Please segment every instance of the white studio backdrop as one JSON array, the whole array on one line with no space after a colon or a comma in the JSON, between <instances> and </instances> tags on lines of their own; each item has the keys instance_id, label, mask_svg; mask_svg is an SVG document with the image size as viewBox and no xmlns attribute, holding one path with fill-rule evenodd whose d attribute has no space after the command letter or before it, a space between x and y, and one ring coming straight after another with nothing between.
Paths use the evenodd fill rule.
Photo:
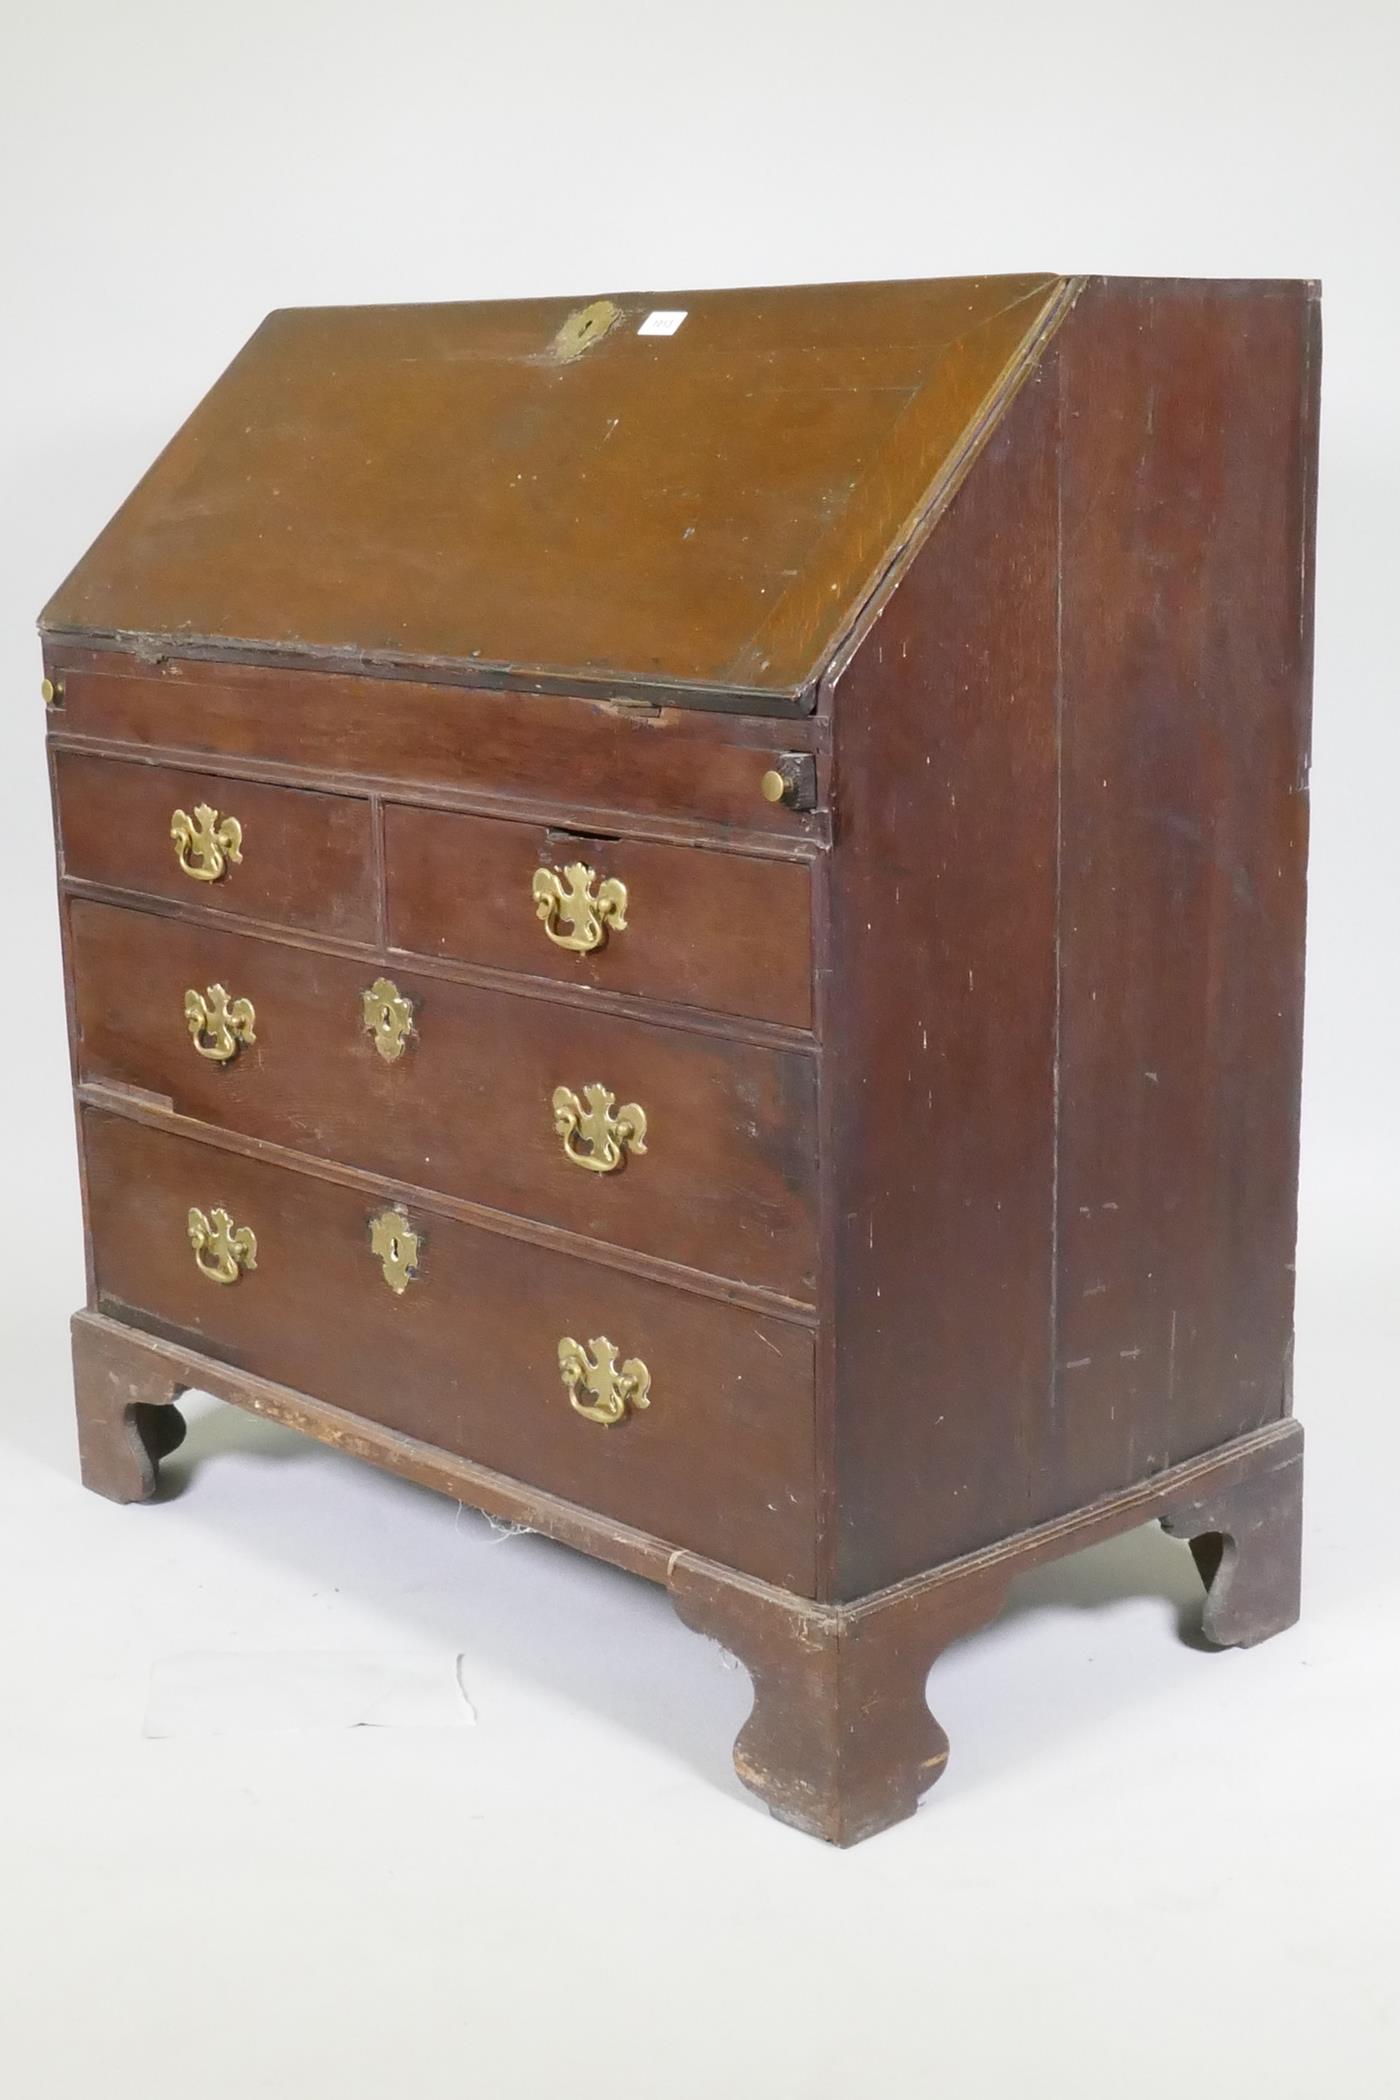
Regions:
<instances>
[{"instance_id":1,"label":"white studio backdrop","mask_svg":"<svg viewBox=\"0 0 1400 2100\"><path fill-rule=\"evenodd\" d=\"M0 2073L17 2096L332 2093L601 2093L831 2095L863 2084L901 2099L940 2078L960 2095L1166 2093L1203 2074L1240 2092L1390 2094L1400 2045L1392 1990L1397 1613L1383 1469L1396 1453L1400 1011L1396 987L1400 389L1396 387L1399 11L1391 0L1035 4L494 4L345 0L0 0L0 710L5 957L0 1063L6 1193L0 1256L0 1659ZM276 1438L206 1426L226 1451L168 1508L112 1513L74 1489L65 1325L83 1286L33 619L47 595L265 312L282 304L429 300L1037 269L1322 278L1325 338L1297 1404L1313 1439L1308 1621L1291 1643L1208 1666L1163 1630L1189 1588L1159 1552L1038 1579L1032 1610L947 1661L955 1766L916 1823L842 1860L768 1825L724 1776L744 1685L638 1588L314 1452L286 1465ZM467 1744L383 1737L370 1750L147 1746L135 1740L150 1661L177 1646L313 1643L458 1645L480 1722Z\"/></svg>"}]
</instances>

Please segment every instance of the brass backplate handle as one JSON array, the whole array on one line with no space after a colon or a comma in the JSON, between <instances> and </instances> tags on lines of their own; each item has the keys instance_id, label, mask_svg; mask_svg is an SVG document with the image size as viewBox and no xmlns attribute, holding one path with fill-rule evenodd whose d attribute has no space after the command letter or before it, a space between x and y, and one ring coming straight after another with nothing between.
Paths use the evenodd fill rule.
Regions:
<instances>
[{"instance_id":1,"label":"brass backplate handle","mask_svg":"<svg viewBox=\"0 0 1400 2100\"><path fill-rule=\"evenodd\" d=\"M205 804L198 804L192 816L178 807L172 814L170 833L180 868L195 881L212 882L221 880L229 865L241 864L242 827L234 817L220 818L218 811Z\"/></svg>"},{"instance_id":2,"label":"brass backplate handle","mask_svg":"<svg viewBox=\"0 0 1400 2100\"><path fill-rule=\"evenodd\" d=\"M405 1213L395 1209L389 1209L370 1220L370 1250L380 1262L384 1281L400 1297L417 1274L422 1242L420 1236L411 1225Z\"/></svg>"},{"instance_id":3,"label":"brass backplate handle","mask_svg":"<svg viewBox=\"0 0 1400 2100\"><path fill-rule=\"evenodd\" d=\"M401 1057L413 1032L413 1004L399 992L394 982L386 977L379 977L362 994L363 1026L372 1038L377 1052L385 1062L394 1063Z\"/></svg>"},{"instance_id":4,"label":"brass backplate handle","mask_svg":"<svg viewBox=\"0 0 1400 2100\"><path fill-rule=\"evenodd\" d=\"M619 1349L606 1337L591 1338L586 1349L571 1337L563 1337L558 1344L558 1359L562 1379L575 1410L587 1419L609 1427L622 1421L630 1409L643 1410L650 1405L650 1372L644 1362L636 1357L618 1363Z\"/></svg>"},{"instance_id":5,"label":"brass backplate handle","mask_svg":"<svg viewBox=\"0 0 1400 2100\"><path fill-rule=\"evenodd\" d=\"M601 947L610 932L623 932L627 924L628 892L620 879L609 877L599 883L593 868L576 861L559 870L541 866L532 877L532 894L538 915L551 942L574 953L589 953Z\"/></svg>"},{"instance_id":6,"label":"brass backplate handle","mask_svg":"<svg viewBox=\"0 0 1400 2100\"><path fill-rule=\"evenodd\" d=\"M224 1063L232 1059L242 1044L254 1044L255 1009L246 996L232 999L222 984L212 984L202 994L192 987L185 992L184 1013L187 1027L196 1052L209 1060Z\"/></svg>"},{"instance_id":7,"label":"brass backplate handle","mask_svg":"<svg viewBox=\"0 0 1400 2100\"><path fill-rule=\"evenodd\" d=\"M256 1236L250 1228L237 1226L223 1207L215 1207L208 1213L197 1207L190 1207L187 1217L187 1233L200 1271L209 1280L222 1285L235 1285L243 1273L256 1269Z\"/></svg>"},{"instance_id":8,"label":"brass backplate handle","mask_svg":"<svg viewBox=\"0 0 1400 2100\"><path fill-rule=\"evenodd\" d=\"M570 1087L556 1087L552 1097L555 1130L562 1140L566 1157L584 1169L600 1173L610 1173L623 1166L627 1155L641 1156L646 1153L647 1118L639 1105L631 1102L615 1109L613 1091L599 1084L585 1085L583 1102Z\"/></svg>"}]
</instances>

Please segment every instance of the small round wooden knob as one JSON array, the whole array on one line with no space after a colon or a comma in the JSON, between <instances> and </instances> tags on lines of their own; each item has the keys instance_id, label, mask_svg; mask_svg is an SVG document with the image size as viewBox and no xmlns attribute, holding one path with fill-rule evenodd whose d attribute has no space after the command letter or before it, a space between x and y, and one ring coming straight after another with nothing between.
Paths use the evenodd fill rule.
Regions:
<instances>
[{"instance_id":1,"label":"small round wooden knob","mask_svg":"<svg viewBox=\"0 0 1400 2100\"><path fill-rule=\"evenodd\" d=\"M783 774L775 769L766 770L761 778L760 789L765 799L774 804L781 802L788 792L788 783Z\"/></svg>"}]
</instances>

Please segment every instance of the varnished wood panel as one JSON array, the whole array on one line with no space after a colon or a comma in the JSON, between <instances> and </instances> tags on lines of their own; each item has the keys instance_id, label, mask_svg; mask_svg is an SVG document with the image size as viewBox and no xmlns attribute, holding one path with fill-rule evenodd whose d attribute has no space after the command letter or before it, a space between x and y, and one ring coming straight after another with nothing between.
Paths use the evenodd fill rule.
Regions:
<instances>
[{"instance_id":1,"label":"varnished wood panel","mask_svg":"<svg viewBox=\"0 0 1400 2100\"><path fill-rule=\"evenodd\" d=\"M412 974L395 963L393 980L414 1008L413 1033L396 1061L384 1062L363 1026L362 992L380 973L374 966L201 925L75 899L70 915L79 1076L165 1096L182 1115L807 1301L815 1289L815 1069L811 1056L738 1044ZM583 1170L565 1157L550 1108L554 1088L609 1085L618 1104L639 1102L648 1118L647 1151L608 1175ZM223 1064L199 1056L183 1018L185 991L215 984L254 1001L256 1040Z\"/></svg>"},{"instance_id":2,"label":"varnished wood panel","mask_svg":"<svg viewBox=\"0 0 1400 2100\"><path fill-rule=\"evenodd\" d=\"M571 357L566 330L590 299L292 310L271 314L48 605L43 624L53 633L166 638L175 650L245 643L358 666L369 660L563 674L714 690L740 688L797 705L918 513L937 495L1058 304L1063 282L1046 274L899 283L616 295L616 320ZM685 313L675 334L643 335L639 326L653 308Z\"/></svg>"},{"instance_id":3,"label":"varnished wood panel","mask_svg":"<svg viewBox=\"0 0 1400 2100\"><path fill-rule=\"evenodd\" d=\"M64 873L71 877L242 917L345 938L372 939L376 926L374 862L369 804L359 799L235 781L176 768L59 752L53 757ZM171 835L171 818L178 808L190 815L201 802L242 824L241 859L215 881L197 881L182 870Z\"/></svg>"},{"instance_id":4,"label":"varnished wood panel","mask_svg":"<svg viewBox=\"0 0 1400 2100\"><path fill-rule=\"evenodd\" d=\"M391 804L384 811L389 940L393 947L566 982L803 1027L812 1021L811 875L807 866L700 848L657 844ZM628 890L627 927L590 954L575 954L553 944L537 916L530 885L541 865L561 870L574 861L592 867L599 882L617 877Z\"/></svg>"},{"instance_id":5,"label":"varnished wood panel","mask_svg":"<svg viewBox=\"0 0 1400 2100\"><path fill-rule=\"evenodd\" d=\"M419 1275L399 1297L386 1286L368 1240L372 1204L345 1189L89 1110L83 1114L99 1310L118 1313L242 1370L333 1402L397 1431L658 1534L784 1587L810 1591L813 1580L812 1337L805 1328L712 1302L444 1219L414 1214L423 1238ZM559 1376L556 1345L565 1334L585 1342L604 1334L651 1369L650 1407L609 1429L573 1411ZM257 1235L257 1269L226 1288L200 1276L185 1230L190 1205L222 1206Z\"/></svg>"},{"instance_id":6,"label":"varnished wood panel","mask_svg":"<svg viewBox=\"0 0 1400 2100\"><path fill-rule=\"evenodd\" d=\"M630 708L606 701L536 695L523 707L519 696L439 685L166 659L155 665L94 651L68 650L54 664L64 692L53 726L65 735L467 791L732 826L781 840L818 836L822 817L766 802L760 790L761 775L790 747L807 748L813 726L680 709Z\"/></svg>"},{"instance_id":7,"label":"varnished wood panel","mask_svg":"<svg viewBox=\"0 0 1400 2100\"><path fill-rule=\"evenodd\" d=\"M833 693L838 858L832 872L832 973L824 1075L830 1147L827 1319L832 1325L836 1523L828 1547L835 1596L853 1597L970 1549L1027 1521L1047 1395L1052 1263L1055 978L1056 388L1042 369L1021 394Z\"/></svg>"},{"instance_id":8,"label":"varnished wood panel","mask_svg":"<svg viewBox=\"0 0 1400 2100\"><path fill-rule=\"evenodd\" d=\"M1316 306L1306 285L1107 283L1090 285L1060 340L1065 401L1063 635L1064 663L1061 1085L1054 1503L1090 1498L1274 1419L1285 1409L1291 1340L1303 968L1311 627L1312 464L1316 446Z\"/></svg>"}]
</instances>

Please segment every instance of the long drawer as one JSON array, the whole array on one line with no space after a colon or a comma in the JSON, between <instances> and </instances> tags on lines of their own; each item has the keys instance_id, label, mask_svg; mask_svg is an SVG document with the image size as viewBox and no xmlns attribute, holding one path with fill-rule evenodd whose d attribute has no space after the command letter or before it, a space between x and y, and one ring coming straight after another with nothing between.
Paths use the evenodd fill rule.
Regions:
<instances>
[{"instance_id":1,"label":"long drawer","mask_svg":"<svg viewBox=\"0 0 1400 2100\"><path fill-rule=\"evenodd\" d=\"M433 1215L376 1204L338 1184L89 1109L84 1112L87 1188L98 1306L207 1354L558 1494L774 1583L813 1593L815 1509L812 1332L789 1320L769 1318Z\"/></svg>"},{"instance_id":2,"label":"long drawer","mask_svg":"<svg viewBox=\"0 0 1400 2100\"><path fill-rule=\"evenodd\" d=\"M69 910L79 1077L163 1095L184 1116L807 1301L815 1288L814 1071L811 1056L561 1006L550 1001L375 966L213 926L75 898Z\"/></svg>"}]
</instances>

